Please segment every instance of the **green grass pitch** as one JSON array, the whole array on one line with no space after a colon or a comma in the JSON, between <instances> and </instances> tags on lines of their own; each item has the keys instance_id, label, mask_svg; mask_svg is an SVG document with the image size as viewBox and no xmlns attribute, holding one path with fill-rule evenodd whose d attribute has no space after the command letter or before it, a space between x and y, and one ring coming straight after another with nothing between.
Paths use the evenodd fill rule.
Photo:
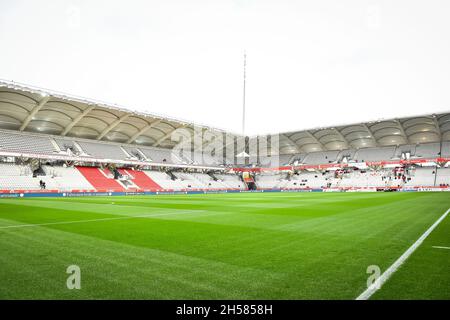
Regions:
<instances>
[{"instance_id":1,"label":"green grass pitch","mask_svg":"<svg viewBox=\"0 0 450 320\"><path fill-rule=\"evenodd\" d=\"M450 207L449 193L231 193L225 194L66 198L0 199L0 299L290 299L354 299L366 289L367 266L377 265L384 271L398 258ZM450 217L447 217L371 299L450 299L450 250L435 247L450 247ZM81 269L81 290L70 290L66 288L67 268L75 264Z\"/></svg>"}]
</instances>

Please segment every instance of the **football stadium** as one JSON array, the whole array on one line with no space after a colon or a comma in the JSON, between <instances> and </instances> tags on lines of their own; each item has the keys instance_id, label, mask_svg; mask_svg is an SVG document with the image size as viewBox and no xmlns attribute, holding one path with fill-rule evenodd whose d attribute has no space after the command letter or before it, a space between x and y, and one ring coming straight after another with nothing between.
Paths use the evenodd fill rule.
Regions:
<instances>
[{"instance_id":1,"label":"football stadium","mask_svg":"<svg viewBox=\"0 0 450 320\"><path fill-rule=\"evenodd\" d=\"M432 114L269 135L245 136L201 125L139 112L101 102L8 81L0 81L0 248L1 252L0 295L2 299L353 299L449 299L450 207L450 113Z\"/></svg>"},{"instance_id":2,"label":"football stadium","mask_svg":"<svg viewBox=\"0 0 450 320\"><path fill-rule=\"evenodd\" d=\"M385 306L400 306L401 314L427 312L427 317L441 305L448 311L450 295L450 1L438 0L299 1L283 0L131 0L70 0L10 1L0 1L0 265L0 310L11 306L11 313L31 312L34 318L42 306L46 315L92 317L85 309L100 306L102 319L107 312L124 319L142 312L143 317L173 318L242 318L301 317L310 311L315 317L348 305L345 315L386 317Z\"/></svg>"}]
</instances>

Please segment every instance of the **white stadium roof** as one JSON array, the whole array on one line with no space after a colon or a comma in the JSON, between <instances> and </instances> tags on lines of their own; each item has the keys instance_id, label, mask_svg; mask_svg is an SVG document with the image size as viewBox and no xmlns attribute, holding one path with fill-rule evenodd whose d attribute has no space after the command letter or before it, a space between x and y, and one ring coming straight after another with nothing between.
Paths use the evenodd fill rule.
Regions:
<instances>
[{"instance_id":1,"label":"white stadium roof","mask_svg":"<svg viewBox=\"0 0 450 320\"><path fill-rule=\"evenodd\" d=\"M114 142L171 148L177 143L171 140L171 135L177 128L185 128L193 135L193 127L216 134L225 132L234 137L240 136L223 130L162 116L131 111L125 108L94 100L76 97L26 85L0 80L0 129L23 131ZM318 151L354 149L435 142L450 140L450 113L427 115L375 121L341 126L321 128L283 133L279 137L281 154L306 153Z\"/></svg>"},{"instance_id":2,"label":"white stadium roof","mask_svg":"<svg viewBox=\"0 0 450 320\"><path fill-rule=\"evenodd\" d=\"M99 101L69 95L18 83L0 80L0 128L29 132L45 133L55 135L141 145L170 148L177 143L171 140L171 134L177 129L183 128L189 131L192 137L194 131L194 127L198 130L208 131L214 134L227 133L223 130L193 123L186 121L159 115L133 111L122 107ZM234 134L227 132L230 136L239 136Z\"/></svg>"},{"instance_id":3,"label":"white stadium roof","mask_svg":"<svg viewBox=\"0 0 450 320\"><path fill-rule=\"evenodd\" d=\"M450 140L450 113L442 113L393 119L381 120L340 126L321 128L284 133L280 134L280 153L306 153L318 151L335 150L356 149L374 147L379 147L436 142Z\"/></svg>"}]
</instances>

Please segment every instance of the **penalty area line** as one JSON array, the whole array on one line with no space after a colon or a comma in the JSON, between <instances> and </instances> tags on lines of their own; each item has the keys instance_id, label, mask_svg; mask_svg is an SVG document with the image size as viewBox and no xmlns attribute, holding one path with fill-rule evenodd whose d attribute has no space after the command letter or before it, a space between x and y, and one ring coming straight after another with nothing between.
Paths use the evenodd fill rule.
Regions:
<instances>
[{"instance_id":1,"label":"penalty area line","mask_svg":"<svg viewBox=\"0 0 450 320\"><path fill-rule=\"evenodd\" d=\"M429 235L450 212L450 207L441 217L436 220L432 226L423 233L421 237L400 256L380 277L362 293L355 300L368 300L375 292L379 290L386 281L390 278L392 274L396 272L398 269L409 257L423 242Z\"/></svg>"}]
</instances>

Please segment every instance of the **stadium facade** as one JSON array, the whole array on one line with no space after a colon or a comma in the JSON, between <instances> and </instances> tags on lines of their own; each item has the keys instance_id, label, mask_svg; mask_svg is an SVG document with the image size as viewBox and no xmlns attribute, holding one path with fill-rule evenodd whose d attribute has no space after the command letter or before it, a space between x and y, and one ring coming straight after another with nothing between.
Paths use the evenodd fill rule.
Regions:
<instances>
[{"instance_id":1,"label":"stadium facade","mask_svg":"<svg viewBox=\"0 0 450 320\"><path fill-rule=\"evenodd\" d=\"M173 118L133 111L119 106L7 81L0 81L0 191L3 196L102 194L190 192L239 192L247 190L278 191L320 191L435 190L450 191L450 113L445 113L376 121L269 135L246 136Z\"/></svg>"}]
</instances>

